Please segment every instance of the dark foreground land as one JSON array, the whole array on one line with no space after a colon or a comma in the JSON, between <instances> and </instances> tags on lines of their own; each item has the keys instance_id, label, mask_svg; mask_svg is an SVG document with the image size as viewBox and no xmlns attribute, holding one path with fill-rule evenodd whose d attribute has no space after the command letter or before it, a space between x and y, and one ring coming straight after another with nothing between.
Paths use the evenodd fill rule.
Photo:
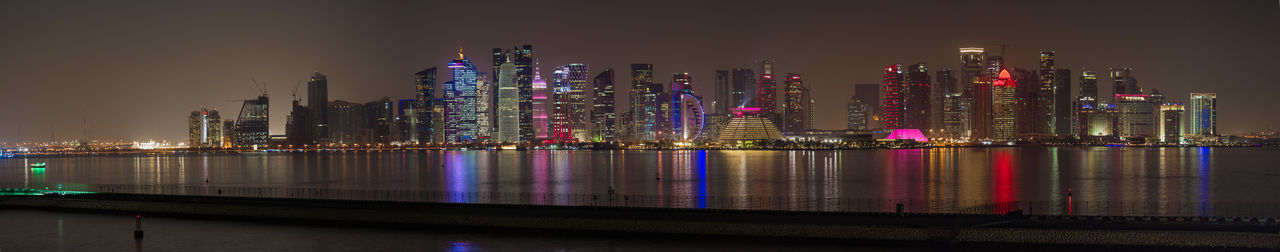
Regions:
<instances>
[{"instance_id":1,"label":"dark foreground land","mask_svg":"<svg viewBox=\"0 0 1280 252\"><path fill-rule=\"evenodd\" d=\"M549 233L744 240L806 241L945 248L1148 248L1280 250L1280 224L1273 219L1162 217L1123 217L1119 218L1005 215L963 215L866 213L644 208L384 202L378 201L356 201L116 194L33 196L0 196L0 208L98 212L131 214L140 213L145 216L187 217L251 221L313 223L327 225L368 226L415 229L460 229L490 231L534 231Z\"/></svg>"}]
</instances>

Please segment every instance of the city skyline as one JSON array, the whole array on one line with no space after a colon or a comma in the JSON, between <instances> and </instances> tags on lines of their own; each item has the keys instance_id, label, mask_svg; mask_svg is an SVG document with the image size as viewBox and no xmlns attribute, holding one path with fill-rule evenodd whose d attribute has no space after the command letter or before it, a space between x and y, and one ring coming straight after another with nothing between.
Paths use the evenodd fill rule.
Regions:
<instances>
[{"instance_id":1,"label":"city skyline","mask_svg":"<svg viewBox=\"0 0 1280 252\"><path fill-rule=\"evenodd\" d=\"M1228 134L1276 128L1280 119L1248 115L1257 108L1280 107L1279 102L1260 95L1280 91L1265 75L1220 74L1225 71L1265 72L1266 59L1275 58L1277 34L1257 31L1275 30L1277 22L1265 11L1274 10L1275 2L1178 3L1143 11L1145 21L1107 17L1081 22L1094 24L1116 22L1128 25L1132 40L1107 39L1108 29L1080 30L1075 24L1048 23L1045 31L1026 31L1019 22L1009 22L1009 29L948 30L996 17L954 23L888 19L875 21L874 4L832 6L870 15L847 19L823 16L787 19L741 17L715 12L712 4L698 3L672 14L723 15L746 24L721 21L700 24L689 17L654 21L652 27L633 24L616 25L594 30L587 24L568 23L582 32L560 31L548 35L514 28L509 34L494 34L493 23L449 28L446 20L408 15L404 10L459 3L336 3L305 4L279 3L197 10L211 4L155 4L175 9L169 13L146 12L135 19L116 19L54 3L7 3L13 7L0 9L0 35L11 39L0 44L6 56L0 58L0 82L11 88L4 93L0 117L11 118L0 124L0 142L83 139L154 139L178 142L186 139L182 116L202 107L234 116L244 100L254 99L260 94L251 81L266 82L265 93L275 98L270 107L270 135L284 135L291 93L306 97L305 83L314 72L324 73L328 80L328 99L361 103L389 97L393 100L414 98L414 72L431 67L445 68L460 48L481 56L489 49L532 44L534 59L549 68L578 63L594 66L584 76L594 76L606 68L627 69L633 63L653 63L655 83L664 83L667 74L689 72L706 108L716 97L713 79L717 70L759 69L758 60L773 60L775 77L787 73L802 74L816 104L815 126L820 129L841 129L846 124L844 108L856 83L879 83L883 65L926 63L932 71L961 69L957 47L983 47L989 56L1002 56L1009 68L1037 69L1041 50L1056 51L1056 67L1078 74L1086 69L1100 75L1099 98L1109 102L1113 88L1107 75L1109 68L1131 68L1144 89L1158 89L1172 101L1186 103L1190 92L1222 95L1218 133ZM335 21L307 17L290 24L278 16L228 24L206 23L224 12L259 14L289 8L300 8L338 15ZM919 35L861 42L856 35L895 22L908 28L926 29L933 41L919 42ZM1001 14L999 18L1011 20L1061 17L1071 10L1091 10L1102 14L1135 9L1122 2L1110 9L1089 8L1101 2L1068 5L1058 12ZM936 12L1026 10L1038 4L1020 3L983 7L935 1ZM645 34L628 39L607 38L594 45L562 37L582 38L593 32L627 34L638 30ZM543 31L568 21L544 13L527 26ZM1180 26L1176 21L1197 8L1221 8L1191 23L1193 27ZM617 21L663 9L642 7L617 17L587 12L599 19ZM406 30L437 30L449 37L397 35ZM618 94L629 92L628 72L614 78ZM210 34L195 34L177 29L186 25L205 25ZM694 36L682 43L669 41L671 37L704 34L709 30L724 37ZM87 5L127 12L129 6L92 2ZM800 33L786 28L798 25L830 32ZM42 14L65 22L32 23ZM476 66L490 66L489 58L470 57ZM64 42L69 35L93 37L88 41ZM620 10L603 4L588 4L587 9ZM1072 79L1072 99L1079 95L1079 79ZM88 25L97 31L67 31L77 25ZM219 46L199 39L228 37ZM630 104L628 95L618 95L615 104ZM255 21L274 21L260 27L248 27ZM1174 39L1153 34L1180 32ZM381 42L392 46L372 49L366 47ZM822 8L810 6L802 10L820 12ZM467 4L460 9L481 9ZM684 27L668 31L659 27ZM777 104L785 96L777 92ZM790 35L808 39L789 40Z\"/></svg>"}]
</instances>

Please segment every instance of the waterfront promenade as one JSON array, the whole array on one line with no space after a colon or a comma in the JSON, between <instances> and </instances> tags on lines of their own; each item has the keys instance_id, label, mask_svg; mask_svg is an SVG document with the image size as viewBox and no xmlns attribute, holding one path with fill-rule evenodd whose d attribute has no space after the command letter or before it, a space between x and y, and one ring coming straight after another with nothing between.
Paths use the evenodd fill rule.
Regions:
<instances>
[{"instance_id":1,"label":"waterfront promenade","mask_svg":"<svg viewBox=\"0 0 1280 252\"><path fill-rule=\"evenodd\" d=\"M578 234L693 238L728 237L786 241L852 242L891 245L938 247L1113 248L1185 248L1280 249L1280 218L1256 217L1035 215L1016 205L999 206L986 213L924 213L905 211L840 211L725 209L710 208L601 205L589 204L585 201L568 201L563 205L483 203L450 203L383 200L353 200L273 197L225 196L229 190L222 196L114 193L60 194L48 191L43 195L13 195L0 197L0 209L30 209L60 211L83 211L114 214L127 218L134 215L205 218L235 221L282 222L423 229L468 229L490 231L540 231Z\"/></svg>"}]
</instances>

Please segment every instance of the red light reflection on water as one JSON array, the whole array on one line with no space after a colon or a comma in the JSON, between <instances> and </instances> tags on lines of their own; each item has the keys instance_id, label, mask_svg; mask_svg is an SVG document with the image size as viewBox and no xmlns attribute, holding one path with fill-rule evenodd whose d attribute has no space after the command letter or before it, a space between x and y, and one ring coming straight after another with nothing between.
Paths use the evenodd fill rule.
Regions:
<instances>
[{"instance_id":1,"label":"red light reflection on water","mask_svg":"<svg viewBox=\"0 0 1280 252\"><path fill-rule=\"evenodd\" d=\"M1018 207L1013 204L1017 200L1018 194L1018 188L1015 184L1016 170L1013 158L1012 151L1005 150L995 151L992 158L993 166L992 178L993 186L993 200L997 205L997 210L1002 213L1014 210Z\"/></svg>"}]
</instances>

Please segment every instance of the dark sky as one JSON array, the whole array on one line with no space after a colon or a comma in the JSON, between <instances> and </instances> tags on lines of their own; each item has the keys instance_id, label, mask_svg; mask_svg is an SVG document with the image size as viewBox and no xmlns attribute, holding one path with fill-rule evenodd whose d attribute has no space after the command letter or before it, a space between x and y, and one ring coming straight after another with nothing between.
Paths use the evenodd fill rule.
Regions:
<instances>
[{"instance_id":1,"label":"dark sky","mask_svg":"<svg viewBox=\"0 0 1280 252\"><path fill-rule=\"evenodd\" d=\"M593 75L610 66L625 74L630 63L655 63L659 82L670 83L670 72L691 72L697 92L711 99L713 70L754 66L753 61L766 58L776 60L775 71L803 73L817 101L818 128L844 128L844 107L855 83L878 83L882 65L926 62L933 70L958 67L958 47L988 47L988 53L999 54L998 43L1011 44L1006 57L1014 67L1037 69L1039 49L1056 50L1058 68L1091 69L1104 76L1106 67L1127 65L1145 88L1158 88L1174 101L1186 101L1191 90L1219 93L1219 131L1230 134L1276 128L1280 120L1271 110L1280 108L1280 83L1275 76L1280 50L1280 7L1276 1L732 1L592 1L570 2L482 1L24 1L0 0L0 142L82 138L81 121L87 121L93 138L185 141L187 113L203 106L220 110L224 118L235 118L242 100L258 95L251 78L266 83L271 100L271 133L282 134L293 88L317 70L329 76L329 98L365 102L382 97L409 98L412 93L412 73L430 66L443 66L461 46L484 71L491 48L530 43L547 76L552 66L578 62L589 64ZM619 94L626 93L627 74L618 75ZM1109 79L1102 78L1100 90L1110 90Z\"/></svg>"}]
</instances>

